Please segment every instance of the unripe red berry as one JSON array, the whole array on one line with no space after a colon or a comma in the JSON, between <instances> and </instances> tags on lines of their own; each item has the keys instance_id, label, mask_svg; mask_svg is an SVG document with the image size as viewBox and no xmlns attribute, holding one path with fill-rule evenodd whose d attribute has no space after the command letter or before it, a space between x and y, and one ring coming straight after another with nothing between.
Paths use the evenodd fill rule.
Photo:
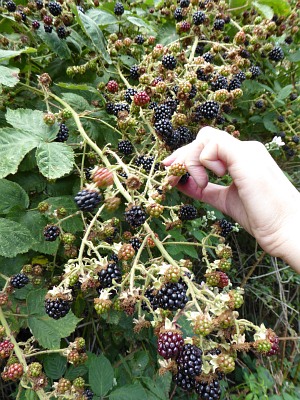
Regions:
<instances>
[{"instance_id":1,"label":"unripe red berry","mask_svg":"<svg viewBox=\"0 0 300 400\"><path fill-rule=\"evenodd\" d=\"M117 82L113 80L112 80L107 83L107 89L110 93L114 93L118 92L119 86Z\"/></svg>"}]
</instances>

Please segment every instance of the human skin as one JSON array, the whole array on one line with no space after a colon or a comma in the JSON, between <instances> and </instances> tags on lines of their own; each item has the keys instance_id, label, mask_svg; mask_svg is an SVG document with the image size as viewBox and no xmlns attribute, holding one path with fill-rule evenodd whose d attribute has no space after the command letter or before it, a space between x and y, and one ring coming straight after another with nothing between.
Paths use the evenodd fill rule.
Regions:
<instances>
[{"instance_id":1,"label":"human skin","mask_svg":"<svg viewBox=\"0 0 300 400\"><path fill-rule=\"evenodd\" d=\"M241 141L227 133L211 127L206 127L201 129L195 140L191 143L178 149L163 161L165 167L177 163L184 163L191 176L185 185L178 184L178 178L172 177L171 184L177 185L178 189L189 196L207 203L218 209L223 213L230 216L248 231L257 241L264 251L273 256L282 258L300 274L300 242L299 238L300 222L300 193L287 178L268 152L263 144L255 141ZM209 181L206 169L210 170L220 177L228 173L232 179L232 183L228 186L214 184Z\"/></svg>"}]
</instances>

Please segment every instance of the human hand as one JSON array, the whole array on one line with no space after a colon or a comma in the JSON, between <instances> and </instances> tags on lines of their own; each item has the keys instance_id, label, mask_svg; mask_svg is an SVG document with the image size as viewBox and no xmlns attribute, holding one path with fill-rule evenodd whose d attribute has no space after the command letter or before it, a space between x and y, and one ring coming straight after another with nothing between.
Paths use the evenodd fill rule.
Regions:
<instances>
[{"instance_id":1,"label":"human hand","mask_svg":"<svg viewBox=\"0 0 300 400\"><path fill-rule=\"evenodd\" d=\"M224 213L230 216L254 236L262 248L271 255L281 257L300 271L300 250L293 238L298 231L300 222L300 194L287 178L268 152L263 144L255 141L241 141L222 131L208 127L202 128L193 142L177 150L163 161L165 166L169 166L174 163L184 163L191 176L185 185L177 185L178 189L190 196L212 205ZM209 182L206 168L221 177L228 172L234 182L229 186L221 186Z\"/></svg>"}]
</instances>

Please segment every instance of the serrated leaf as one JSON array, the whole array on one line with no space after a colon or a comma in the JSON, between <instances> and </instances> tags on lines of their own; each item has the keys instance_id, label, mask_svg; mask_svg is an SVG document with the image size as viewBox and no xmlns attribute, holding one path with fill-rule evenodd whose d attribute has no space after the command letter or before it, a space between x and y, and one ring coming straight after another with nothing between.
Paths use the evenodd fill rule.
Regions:
<instances>
[{"instance_id":1,"label":"serrated leaf","mask_svg":"<svg viewBox=\"0 0 300 400\"><path fill-rule=\"evenodd\" d=\"M112 387L114 378L114 371L110 362L103 354L97 357L93 355L89 364L89 382L91 386L93 392L101 397L105 396Z\"/></svg>"},{"instance_id":2,"label":"serrated leaf","mask_svg":"<svg viewBox=\"0 0 300 400\"><path fill-rule=\"evenodd\" d=\"M0 178L3 178L10 174L16 174L19 165L27 153L37 146L39 142L38 138L34 136L31 136L26 132L16 129L7 127L0 129Z\"/></svg>"},{"instance_id":3,"label":"serrated leaf","mask_svg":"<svg viewBox=\"0 0 300 400\"><path fill-rule=\"evenodd\" d=\"M27 172L20 172L19 170L18 174L12 177L12 181L16 182L18 184L28 193L35 192L39 193L41 192L45 189L46 185L46 179L39 174L37 173L32 173L32 171L29 175Z\"/></svg>"},{"instance_id":4,"label":"serrated leaf","mask_svg":"<svg viewBox=\"0 0 300 400\"><path fill-rule=\"evenodd\" d=\"M72 93L62 93L62 97L64 101L65 101L73 108L78 112L81 112L86 110L90 110L92 109L87 100L83 97L79 95Z\"/></svg>"},{"instance_id":5,"label":"serrated leaf","mask_svg":"<svg viewBox=\"0 0 300 400\"><path fill-rule=\"evenodd\" d=\"M115 16L109 12L104 10L102 10L99 8L90 8L86 13L96 24L104 27L105 26L109 25L116 24L119 22Z\"/></svg>"},{"instance_id":6,"label":"serrated leaf","mask_svg":"<svg viewBox=\"0 0 300 400\"><path fill-rule=\"evenodd\" d=\"M291 85L288 85L281 89L278 93L278 94L276 98L276 100L283 100L289 96L293 89L293 85L289 84Z\"/></svg>"},{"instance_id":7,"label":"serrated leaf","mask_svg":"<svg viewBox=\"0 0 300 400\"><path fill-rule=\"evenodd\" d=\"M65 378L70 380L72 381L76 378L80 376L82 377L83 376L88 372L88 367L85 365L80 365L75 367L74 365L70 365L70 366L65 374Z\"/></svg>"},{"instance_id":8,"label":"serrated leaf","mask_svg":"<svg viewBox=\"0 0 300 400\"><path fill-rule=\"evenodd\" d=\"M56 179L61 177L69 173L73 169L74 161L74 153L72 148L64 143L54 142L50 143L41 143L36 152L36 158L38 167L40 171L46 178L51 179Z\"/></svg>"},{"instance_id":9,"label":"serrated leaf","mask_svg":"<svg viewBox=\"0 0 300 400\"><path fill-rule=\"evenodd\" d=\"M1 66L0 64L0 84L3 84L4 86L13 87L19 82L19 78L18 75L20 71L18 68Z\"/></svg>"},{"instance_id":10,"label":"serrated leaf","mask_svg":"<svg viewBox=\"0 0 300 400\"><path fill-rule=\"evenodd\" d=\"M42 347L50 349L56 349L60 347L60 342L61 338L68 337L75 329L80 319L75 316L70 310L69 313L64 317L58 320L51 319L46 313L44 315L30 316L28 319L28 325L31 330L33 335Z\"/></svg>"},{"instance_id":11,"label":"serrated leaf","mask_svg":"<svg viewBox=\"0 0 300 400\"><path fill-rule=\"evenodd\" d=\"M129 361L130 368L133 375L137 376L141 376L147 365L149 361L149 356L147 352L143 351L138 351L140 352L135 353L133 359Z\"/></svg>"},{"instance_id":12,"label":"serrated leaf","mask_svg":"<svg viewBox=\"0 0 300 400\"><path fill-rule=\"evenodd\" d=\"M0 238L1 236L0 245L0 255L9 258L15 257L18 254L27 252L32 246L35 240L31 235L31 233L28 229L17 222L2 218L0 218Z\"/></svg>"},{"instance_id":13,"label":"serrated leaf","mask_svg":"<svg viewBox=\"0 0 300 400\"><path fill-rule=\"evenodd\" d=\"M107 50L104 36L102 32L96 23L87 15L80 12L75 8L73 6L73 11L76 17L77 22L78 22L85 34L89 37L93 44L96 51L100 53L103 57L106 62L110 64L112 63L111 59Z\"/></svg>"},{"instance_id":14,"label":"serrated leaf","mask_svg":"<svg viewBox=\"0 0 300 400\"><path fill-rule=\"evenodd\" d=\"M47 377L53 379L57 379L61 378L64 374L66 370L67 366L67 359L64 357L58 354L50 354L43 360L43 364Z\"/></svg>"},{"instance_id":15,"label":"serrated leaf","mask_svg":"<svg viewBox=\"0 0 300 400\"><path fill-rule=\"evenodd\" d=\"M14 182L4 179L0 179L0 214L7 214L12 208L17 207L24 209L28 207L29 203L29 199L27 194L21 186Z\"/></svg>"},{"instance_id":16,"label":"serrated leaf","mask_svg":"<svg viewBox=\"0 0 300 400\"><path fill-rule=\"evenodd\" d=\"M276 13L278 15L286 16L291 12L291 8L289 2L286 0L257 0L257 2L263 5L266 5L272 8L275 14Z\"/></svg>"},{"instance_id":17,"label":"serrated leaf","mask_svg":"<svg viewBox=\"0 0 300 400\"><path fill-rule=\"evenodd\" d=\"M190 257L197 259L199 258L198 253L195 247L189 245L185 245L183 250L185 254L189 256Z\"/></svg>"},{"instance_id":18,"label":"serrated leaf","mask_svg":"<svg viewBox=\"0 0 300 400\"><path fill-rule=\"evenodd\" d=\"M43 234L44 227L48 224L48 219L43 215L42 215L37 211L29 211L25 213L19 213L12 219L16 220L28 229L31 233L35 240L31 248L36 251L47 254L55 254L59 246L60 241L58 239L53 242L46 241Z\"/></svg>"},{"instance_id":19,"label":"serrated leaf","mask_svg":"<svg viewBox=\"0 0 300 400\"><path fill-rule=\"evenodd\" d=\"M268 19L272 19L274 12L272 8L268 5L262 4L258 1L251 2L255 8L260 11L263 16Z\"/></svg>"},{"instance_id":20,"label":"serrated leaf","mask_svg":"<svg viewBox=\"0 0 300 400\"><path fill-rule=\"evenodd\" d=\"M44 315L45 313L44 302L47 291L46 289L39 288L41 289L32 290L28 293L26 301L27 302L28 314L32 316L35 315Z\"/></svg>"},{"instance_id":21,"label":"serrated leaf","mask_svg":"<svg viewBox=\"0 0 300 400\"><path fill-rule=\"evenodd\" d=\"M275 133L278 132L278 129L274 122L274 117L275 117L273 113L270 113L263 117L263 123L266 129L271 132Z\"/></svg>"},{"instance_id":22,"label":"serrated leaf","mask_svg":"<svg viewBox=\"0 0 300 400\"><path fill-rule=\"evenodd\" d=\"M43 24L41 24L41 28L36 31L37 34L44 43L55 53L56 53L59 58L63 59L67 59L71 58L71 52L67 45L67 41L60 39L57 35L55 31L50 32L52 33L45 32Z\"/></svg>"},{"instance_id":23,"label":"serrated leaf","mask_svg":"<svg viewBox=\"0 0 300 400\"><path fill-rule=\"evenodd\" d=\"M31 137L36 137L37 143L40 141L50 142L50 141L55 139L59 129L58 123L51 126L46 125L43 119L44 114L42 111L29 109L17 108L19 109L8 109L6 113L6 121L10 124L15 128L26 132Z\"/></svg>"},{"instance_id":24,"label":"serrated leaf","mask_svg":"<svg viewBox=\"0 0 300 400\"><path fill-rule=\"evenodd\" d=\"M78 90L89 91L94 93L98 93L98 91L93 87L86 84L78 84L63 82L61 82L56 85L58 86L66 89L73 90Z\"/></svg>"},{"instance_id":25,"label":"serrated leaf","mask_svg":"<svg viewBox=\"0 0 300 400\"><path fill-rule=\"evenodd\" d=\"M147 397L146 391L143 387L140 382L135 382L134 384L126 385L115 390L109 395L109 400L137 400L146 399Z\"/></svg>"},{"instance_id":26,"label":"serrated leaf","mask_svg":"<svg viewBox=\"0 0 300 400\"><path fill-rule=\"evenodd\" d=\"M2 62L11 58L17 57L19 55L23 53L35 53L37 50L34 48L28 47L23 48L25 49L15 50L8 50L0 49L0 62Z\"/></svg>"},{"instance_id":27,"label":"serrated leaf","mask_svg":"<svg viewBox=\"0 0 300 400\"><path fill-rule=\"evenodd\" d=\"M287 55L287 59L292 62L299 62L300 60L300 50L298 50L294 53L292 53Z\"/></svg>"},{"instance_id":28,"label":"serrated leaf","mask_svg":"<svg viewBox=\"0 0 300 400\"><path fill-rule=\"evenodd\" d=\"M130 22L134 25L139 26L137 27L142 27L147 29L148 34L154 34L155 32L151 26L142 19L134 16L128 16L127 19Z\"/></svg>"}]
</instances>

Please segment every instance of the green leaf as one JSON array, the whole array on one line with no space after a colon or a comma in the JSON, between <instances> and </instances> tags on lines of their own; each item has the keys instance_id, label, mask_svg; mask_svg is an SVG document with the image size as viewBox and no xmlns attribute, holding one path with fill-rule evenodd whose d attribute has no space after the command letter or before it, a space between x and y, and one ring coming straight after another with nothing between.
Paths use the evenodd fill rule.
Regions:
<instances>
[{"instance_id":1,"label":"green leaf","mask_svg":"<svg viewBox=\"0 0 300 400\"><path fill-rule=\"evenodd\" d=\"M19 164L20 164L26 154L38 145L39 141L37 137L31 136L26 132L16 129L7 127L0 129L0 178L3 178L10 174L14 174L17 172Z\"/></svg>"},{"instance_id":2,"label":"green leaf","mask_svg":"<svg viewBox=\"0 0 300 400\"><path fill-rule=\"evenodd\" d=\"M296 399L287 393L283 393L283 400L294 400Z\"/></svg>"},{"instance_id":3,"label":"green leaf","mask_svg":"<svg viewBox=\"0 0 300 400\"><path fill-rule=\"evenodd\" d=\"M293 85L289 84L291 85L288 85L281 89L278 94L276 98L276 100L283 100L289 96L293 89Z\"/></svg>"},{"instance_id":4,"label":"green leaf","mask_svg":"<svg viewBox=\"0 0 300 400\"><path fill-rule=\"evenodd\" d=\"M271 132L275 133L278 132L278 129L274 122L275 118L276 118L274 113L269 113L263 117L263 123L266 129Z\"/></svg>"},{"instance_id":5,"label":"green leaf","mask_svg":"<svg viewBox=\"0 0 300 400\"><path fill-rule=\"evenodd\" d=\"M133 375L136 376L141 376L146 367L149 362L149 356L147 352L145 351L140 351L136 353L135 353L132 360L129 361L130 368Z\"/></svg>"},{"instance_id":6,"label":"green leaf","mask_svg":"<svg viewBox=\"0 0 300 400\"><path fill-rule=\"evenodd\" d=\"M95 50L99 52L107 63L111 64L111 60L108 52L106 48L106 44L104 36L102 32L96 23L87 15L80 12L74 7L72 9L76 17L77 22L78 22L82 29L85 33L91 40L94 46Z\"/></svg>"},{"instance_id":7,"label":"green leaf","mask_svg":"<svg viewBox=\"0 0 300 400\"><path fill-rule=\"evenodd\" d=\"M54 142L50 143L41 143L39 147L37 148L36 153L37 164L41 173L49 179L56 179L61 177L69 173L73 169L74 159L74 153L72 148L64 143Z\"/></svg>"},{"instance_id":8,"label":"green leaf","mask_svg":"<svg viewBox=\"0 0 300 400\"><path fill-rule=\"evenodd\" d=\"M257 0L258 3L264 5L271 7L275 13L281 16L286 16L290 14L291 10L291 8L289 2L286 0Z\"/></svg>"},{"instance_id":9,"label":"green leaf","mask_svg":"<svg viewBox=\"0 0 300 400\"><path fill-rule=\"evenodd\" d=\"M294 53L292 53L287 55L287 59L292 62L299 62L300 60L300 50L298 50Z\"/></svg>"},{"instance_id":10,"label":"green leaf","mask_svg":"<svg viewBox=\"0 0 300 400\"><path fill-rule=\"evenodd\" d=\"M61 339L69 336L76 329L77 323L80 321L71 311L64 317L58 320L51 319L46 313L44 315L30 316L28 319L28 325L33 335L42 347L50 349L56 349L60 347L60 343Z\"/></svg>"},{"instance_id":11,"label":"green leaf","mask_svg":"<svg viewBox=\"0 0 300 400\"><path fill-rule=\"evenodd\" d=\"M59 354L50 354L44 359L43 364L47 377L53 379L57 379L61 378L64 374L66 370L67 366L67 359Z\"/></svg>"},{"instance_id":12,"label":"green leaf","mask_svg":"<svg viewBox=\"0 0 300 400\"><path fill-rule=\"evenodd\" d=\"M259 1L255 1L251 3L253 4L253 6L260 11L263 16L268 19L272 19L274 13L273 9L269 6L268 5L260 4Z\"/></svg>"},{"instance_id":13,"label":"green leaf","mask_svg":"<svg viewBox=\"0 0 300 400\"><path fill-rule=\"evenodd\" d=\"M61 82L56 85L58 86L66 89L73 90L80 90L87 91L98 94L98 91L93 87L86 84L78 84L63 82ZM89 108L89 105L88 106Z\"/></svg>"},{"instance_id":14,"label":"green leaf","mask_svg":"<svg viewBox=\"0 0 300 400\"><path fill-rule=\"evenodd\" d=\"M90 110L92 109L87 100L83 97L79 95L72 93L62 93L62 99L65 101L73 108L78 112L81 112L86 110Z\"/></svg>"},{"instance_id":15,"label":"green leaf","mask_svg":"<svg viewBox=\"0 0 300 400\"><path fill-rule=\"evenodd\" d=\"M18 254L27 252L30 249L34 242L34 238L31 236L31 232L26 228L17 222L2 218L0 218L0 238L1 236L0 245L0 255L9 258L15 257Z\"/></svg>"},{"instance_id":16,"label":"green leaf","mask_svg":"<svg viewBox=\"0 0 300 400\"><path fill-rule=\"evenodd\" d=\"M46 179L43 177L38 173L32 173L28 174L28 172L18 172L18 174L13 176L11 179L18 184L28 193L35 192L39 193L43 191L45 189L46 185Z\"/></svg>"},{"instance_id":17,"label":"green leaf","mask_svg":"<svg viewBox=\"0 0 300 400\"><path fill-rule=\"evenodd\" d=\"M20 71L18 68L9 67L1 66L0 64L0 84L3 84L4 86L13 87L19 82L19 78L18 75Z\"/></svg>"},{"instance_id":18,"label":"green leaf","mask_svg":"<svg viewBox=\"0 0 300 400\"><path fill-rule=\"evenodd\" d=\"M44 114L42 111L29 109L17 108L19 109L8 109L6 114L6 118L7 122L13 126L14 128L26 131L28 136L36 138L37 142L42 141L50 142L50 141L55 139L59 129L58 123L51 126L46 125L43 119Z\"/></svg>"},{"instance_id":19,"label":"green leaf","mask_svg":"<svg viewBox=\"0 0 300 400\"><path fill-rule=\"evenodd\" d=\"M58 320L55 320L51 318L45 313L44 302L46 292L44 289L32 290L27 297L28 315L29 313L28 323L33 335L37 340L41 346L50 349L60 348L60 339L69 336L75 329L80 319L74 316L74 315L71 311L64 317Z\"/></svg>"},{"instance_id":20,"label":"green leaf","mask_svg":"<svg viewBox=\"0 0 300 400\"><path fill-rule=\"evenodd\" d=\"M185 245L183 250L185 254L186 254L190 257L197 259L199 258L198 253L195 247L189 245Z\"/></svg>"},{"instance_id":21,"label":"green leaf","mask_svg":"<svg viewBox=\"0 0 300 400\"><path fill-rule=\"evenodd\" d=\"M74 365L70 365L70 366L65 374L65 378L70 380L72 381L76 378L80 376L82 377L83 376L88 373L88 369L86 365L80 365L75 367Z\"/></svg>"},{"instance_id":22,"label":"green leaf","mask_svg":"<svg viewBox=\"0 0 300 400\"><path fill-rule=\"evenodd\" d=\"M21 186L16 183L10 181L5 179L0 179L0 214L7 214L12 208L17 207L24 209L28 207L29 203L29 199L27 194Z\"/></svg>"},{"instance_id":23,"label":"green leaf","mask_svg":"<svg viewBox=\"0 0 300 400\"><path fill-rule=\"evenodd\" d=\"M40 38L59 58L64 59L70 59L71 57L71 52L65 40L61 40L57 35L55 31L50 32L52 33L45 32L43 24L41 24L41 28L36 31L37 34Z\"/></svg>"},{"instance_id":24,"label":"green leaf","mask_svg":"<svg viewBox=\"0 0 300 400\"><path fill-rule=\"evenodd\" d=\"M162 25L161 26L158 33L157 38L157 42L162 44L165 45L166 45L174 41L178 40L178 36L174 28L174 24L168 22Z\"/></svg>"},{"instance_id":25,"label":"green leaf","mask_svg":"<svg viewBox=\"0 0 300 400\"><path fill-rule=\"evenodd\" d=\"M2 62L5 60L16 57L23 53L28 53L26 54L35 53L37 50L35 48L25 47L24 49L16 50L8 50L0 49L0 62Z\"/></svg>"},{"instance_id":26,"label":"green leaf","mask_svg":"<svg viewBox=\"0 0 300 400\"><path fill-rule=\"evenodd\" d=\"M92 355L91 361L89 361L89 382L91 386L92 391L97 395L101 397L105 396L112 387L114 378L114 371L109 360L103 355L98 356Z\"/></svg>"},{"instance_id":27,"label":"green leaf","mask_svg":"<svg viewBox=\"0 0 300 400\"><path fill-rule=\"evenodd\" d=\"M108 25L117 24L118 22L117 18L114 15L107 11L99 9L100 8L90 8L86 13L96 24L101 26L104 27Z\"/></svg>"},{"instance_id":28,"label":"green leaf","mask_svg":"<svg viewBox=\"0 0 300 400\"><path fill-rule=\"evenodd\" d=\"M143 19L132 16L128 16L127 19L130 22L134 25L138 26L140 28L142 27L146 29L149 35L150 34L155 34L155 32L151 26L143 20Z\"/></svg>"},{"instance_id":29,"label":"green leaf","mask_svg":"<svg viewBox=\"0 0 300 400\"><path fill-rule=\"evenodd\" d=\"M11 218L20 223L30 231L32 235L35 239L35 241L32 245L31 248L36 251L47 254L55 254L57 250L60 243L58 239L53 242L49 242L45 240L43 233L44 227L48 224L48 219L43 215L42 215L37 211L28 211L24 213L19 212Z\"/></svg>"},{"instance_id":30,"label":"green leaf","mask_svg":"<svg viewBox=\"0 0 300 400\"><path fill-rule=\"evenodd\" d=\"M109 395L109 400L137 400L146 399L147 395L145 390L141 384L142 383L136 382L134 384L126 385L115 390Z\"/></svg>"},{"instance_id":31,"label":"green leaf","mask_svg":"<svg viewBox=\"0 0 300 400\"><path fill-rule=\"evenodd\" d=\"M39 398L35 391L34 391L30 389L26 389L25 394L25 400L38 400ZM24 398L19 399L21 400Z\"/></svg>"}]
</instances>

